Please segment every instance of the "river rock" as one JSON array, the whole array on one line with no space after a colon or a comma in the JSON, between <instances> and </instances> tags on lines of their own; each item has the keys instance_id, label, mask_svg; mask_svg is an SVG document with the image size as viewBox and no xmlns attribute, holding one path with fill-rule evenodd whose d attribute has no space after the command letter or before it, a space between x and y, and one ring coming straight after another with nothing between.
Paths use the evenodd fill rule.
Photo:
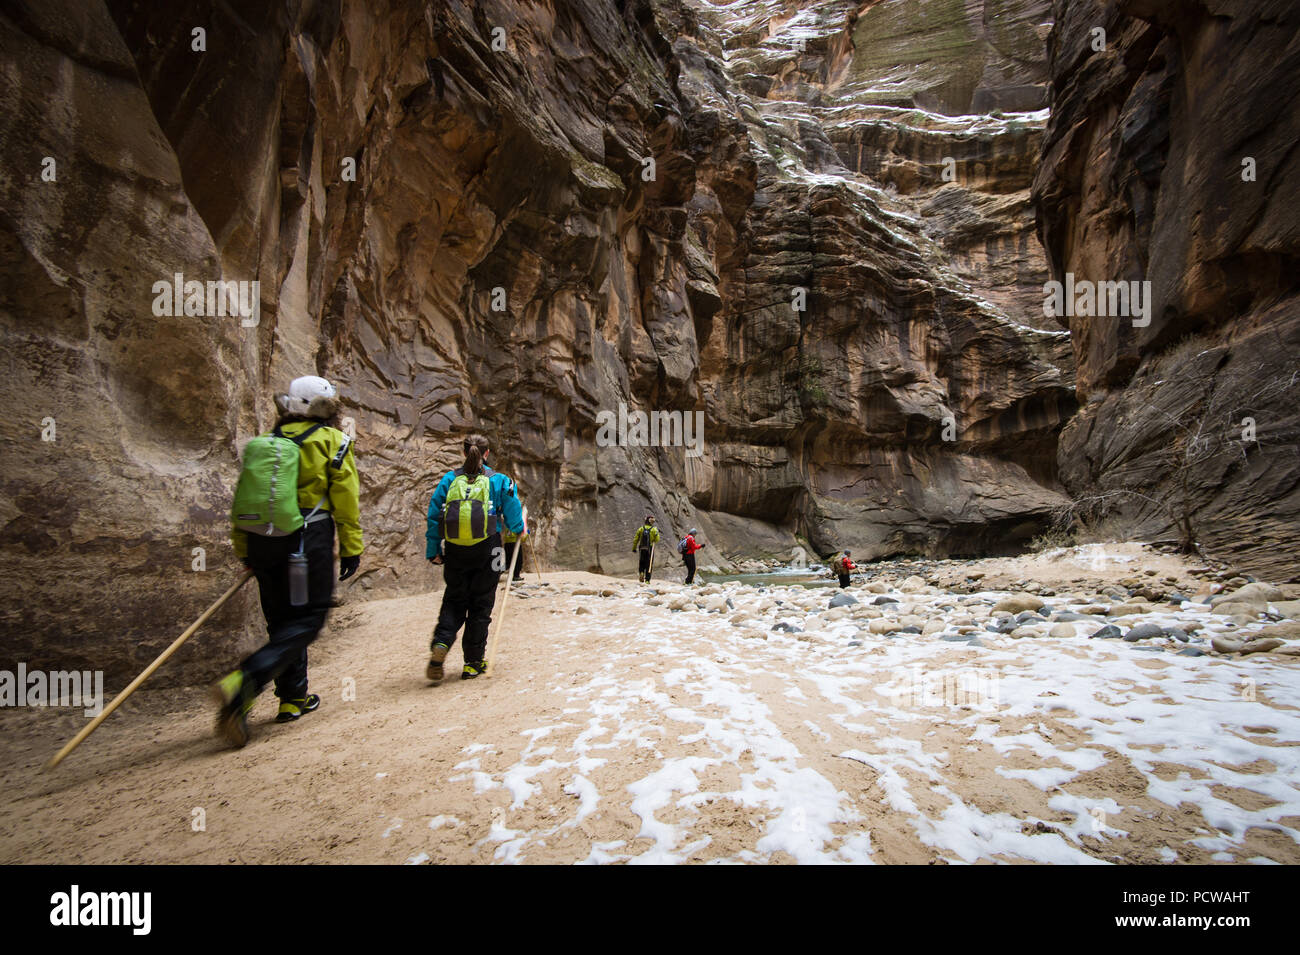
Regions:
<instances>
[{"instance_id":1,"label":"river rock","mask_svg":"<svg viewBox=\"0 0 1300 955\"><path fill-rule=\"evenodd\" d=\"M1144 623L1133 627L1124 634L1123 639L1127 642L1132 643L1147 639L1163 636L1164 632L1163 628L1157 625L1148 623Z\"/></svg>"},{"instance_id":2,"label":"river rock","mask_svg":"<svg viewBox=\"0 0 1300 955\"><path fill-rule=\"evenodd\" d=\"M1003 611L1013 614L1029 611L1036 611L1044 606L1044 601L1040 598L1027 593L1000 599L992 608L994 612Z\"/></svg>"},{"instance_id":3,"label":"river rock","mask_svg":"<svg viewBox=\"0 0 1300 955\"><path fill-rule=\"evenodd\" d=\"M1285 641L1275 638L1266 637L1254 639L1241 646L1240 651L1242 654L1246 654L1269 651L1284 646Z\"/></svg>"}]
</instances>

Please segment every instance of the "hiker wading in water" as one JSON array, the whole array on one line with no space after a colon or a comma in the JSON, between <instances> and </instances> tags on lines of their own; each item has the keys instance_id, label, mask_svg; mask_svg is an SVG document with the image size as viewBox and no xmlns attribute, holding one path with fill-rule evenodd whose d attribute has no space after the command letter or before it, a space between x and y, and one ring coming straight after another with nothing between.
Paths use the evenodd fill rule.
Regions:
<instances>
[{"instance_id":1,"label":"hiker wading in water","mask_svg":"<svg viewBox=\"0 0 1300 955\"><path fill-rule=\"evenodd\" d=\"M472 679L485 672L485 653L496 592L502 571L507 568L500 530L501 523L521 539L527 534L516 486L510 478L487 467L490 445L486 437L474 433L462 442L466 458L463 466L444 475L432 497L427 515L426 556L431 563L444 565L445 588L439 617L432 636L431 655L425 674L435 684L444 679L444 661L460 629L464 625L462 679Z\"/></svg>"},{"instance_id":2,"label":"hiker wading in water","mask_svg":"<svg viewBox=\"0 0 1300 955\"><path fill-rule=\"evenodd\" d=\"M334 574L334 534L338 529L341 581L357 572L363 547L359 516L359 480L350 438L334 426L338 409L337 393L328 380L310 375L293 380L287 394L275 396L282 413L271 433L250 440L243 453L243 467L232 508L231 540L236 554L256 575L270 640L212 688L218 706L217 735L239 748L249 739L247 716L257 696L273 679L280 704L276 722L291 722L321 705L318 695L308 693L307 649L322 629L332 602ZM297 475L294 487L285 487L284 475Z\"/></svg>"},{"instance_id":3,"label":"hiker wading in water","mask_svg":"<svg viewBox=\"0 0 1300 955\"><path fill-rule=\"evenodd\" d=\"M634 537L634 552L639 552L638 578L642 582L647 582L651 579L652 565L652 548L660 539L659 531L655 526L655 517L647 515L642 526L638 528Z\"/></svg>"}]
</instances>

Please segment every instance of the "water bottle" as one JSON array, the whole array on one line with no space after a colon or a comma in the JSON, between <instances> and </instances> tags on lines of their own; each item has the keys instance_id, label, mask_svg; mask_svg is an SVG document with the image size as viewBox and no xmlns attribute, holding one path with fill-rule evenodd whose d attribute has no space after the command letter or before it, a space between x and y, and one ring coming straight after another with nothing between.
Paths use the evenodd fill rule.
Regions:
<instances>
[{"instance_id":1,"label":"water bottle","mask_svg":"<svg viewBox=\"0 0 1300 955\"><path fill-rule=\"evenodd\" d=\"M308 602L308 560L304 552L300 551L290 554L288 565L289 589L289 601L291 606L296 607L305 606Z\"/></svg>"}]
</instances>

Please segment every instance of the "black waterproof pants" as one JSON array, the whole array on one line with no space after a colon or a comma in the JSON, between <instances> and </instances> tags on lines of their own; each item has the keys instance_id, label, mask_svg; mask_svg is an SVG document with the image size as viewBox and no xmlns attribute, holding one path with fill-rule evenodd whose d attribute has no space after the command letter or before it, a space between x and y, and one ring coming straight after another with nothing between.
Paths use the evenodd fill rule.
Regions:
<instances>
[{"instance_id":1,"label":"black waterproof pants","mask_svg":"<svg viewBox=\"0 0 1300 955\"><path fill-rule=\"evenodd\" d=\"M651 567L651 549L640 549L639 555L638 575L648 581L650 579Z\"/></svg>"},{"instance_id":2,"label":"black waterproof pants","mask_svg":"<svg viewBox=\"0 0 1300 955\"><path fill-rule=\"evenodd\" d=\"M850 575L846 573L838 573L839 584L841 588L847 588L850 583Z\"/></svg>"},{"instance_id":3,"label":"black waterproof pants","mask_svg":"<svg viewBox=\"0 0 1300 955\"><path fill-rule=\"evenodd\" d=\"M248 561L258 581L262 608L268 626L269 642L245 659L241 665L247 682L257 694L273 679L276 694L281 700L302 699L308 694L307 649L324 626L331 603L335 576L333 518L327 517L306 525L301 532L282 537L267 537L250 533L248 537ZM288 556L297 550L304 534L308 568L308 604L294 608L289 601Z\"/></svg>"},{"instance_id":4,"label":"black waterproof pants","mask_svg":"<svg viewBox=\"0 0 1300 955\"><path fill-rule=\"evenodd\" d=\"M496 592L502 572L501 563L493 563L502 553L502 543L499 533L478 544L466 547L446 543L444 550L444 574L445 588L440 613L431 642L453 646L460 628L464 626L463 656L466 662L482 662L485 657L489 628Z\"/></svg>"},{"instance_id":5,"label":"black waterproof pants","mask_svg":"<svg viewBox=\"0 0 1300 955\"><path fill-rule=\"evenodd\" d=\"M683 558L687 571L685 582L687 584L693 583L694 576L696 572L696 558L694 554L684 554Z\"/></svg>"}]
</instances>

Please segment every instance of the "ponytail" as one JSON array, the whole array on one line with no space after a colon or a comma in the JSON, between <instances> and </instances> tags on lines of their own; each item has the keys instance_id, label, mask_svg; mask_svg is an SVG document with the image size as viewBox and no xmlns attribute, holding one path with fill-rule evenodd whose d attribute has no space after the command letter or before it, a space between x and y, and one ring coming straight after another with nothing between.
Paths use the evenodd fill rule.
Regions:
<instances>
[{"instance_id":1,"label":"ponytail","mask_svg":"<svg viewBox=\"0 0 1300 955\"><path fill-rule=\"evenodd\" d=\"M463 467L463 471L469 478L477 478L482 472L482 457L489 449L489 443L487 438L479 434L472 434L464 440L463 447L466 457Z\"/></svg>"}]
</instances>

